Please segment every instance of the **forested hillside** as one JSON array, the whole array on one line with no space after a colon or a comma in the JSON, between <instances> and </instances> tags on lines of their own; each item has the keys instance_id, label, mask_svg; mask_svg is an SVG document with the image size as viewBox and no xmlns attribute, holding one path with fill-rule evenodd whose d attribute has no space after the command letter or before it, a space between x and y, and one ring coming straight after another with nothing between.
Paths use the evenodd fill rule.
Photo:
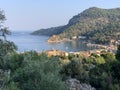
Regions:
<instances>
[{"instance_id":1,"label":"forested hillside","mask_svg":"<svg viewBox=\"0 0 120 90\"><path fill-rule=\"evenodd\" d=\"M41 29L30 34L35 35L43 35L50 36L59 34L63 32L65 28L65 26L61 26L57 27L53 27L46 29Z\"/></svg>"},{"instance_id":2,"label":"forested hillside","mask_svg":"<svg viewBox=\"0 0 120 90\"><path fill-rule=\"evenodd\" d=\"M119 39L120 25L120 8L110 9L103 9L95 7L93 7L85 10L81 13L75 16L71 19L70 19L68 24L64 26L60 27L58 27L47 29L42 29L38 31L33 32L33 34L50 35L50 36L54 35L58 35L55 37L61 40L65 38L72 39L73 36L86 36L88 40L94 41L94 42L103 44L108 43L110 42L111 38L117 40L115 39ZM52 39L51 37L50 39ZM36 32L38 33L35 33Z\"/></svg>"}]
</instances>

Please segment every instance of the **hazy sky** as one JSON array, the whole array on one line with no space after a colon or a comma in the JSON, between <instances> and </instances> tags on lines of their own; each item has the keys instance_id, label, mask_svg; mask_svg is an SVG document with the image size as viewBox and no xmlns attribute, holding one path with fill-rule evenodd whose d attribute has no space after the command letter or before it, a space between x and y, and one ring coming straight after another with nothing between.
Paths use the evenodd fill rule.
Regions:
<instances>
[{"instance_id":1,"label":"hazy sky","mask_svg":"<svg viewBox=\"0 0 120 90\"><path fill-rule=\"evenodd\" d=\"M6 24L10 30L31 30L33 31L41 28L45 28L57 26L67 24L69 19L73 17L75 15L90 7L97 6L95 7L104 8L115 8L120 7L120 0L0 0L0 8L5 11L6 19L7 17Z\"/></svg>"}]
</instances>

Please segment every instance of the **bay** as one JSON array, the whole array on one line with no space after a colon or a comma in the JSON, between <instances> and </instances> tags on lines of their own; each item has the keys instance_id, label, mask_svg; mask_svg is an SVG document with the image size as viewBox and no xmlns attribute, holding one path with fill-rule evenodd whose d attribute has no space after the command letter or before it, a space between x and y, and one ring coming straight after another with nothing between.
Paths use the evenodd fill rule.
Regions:
<instances>
[{"instance_id":1,"label":"bay","mask_svg":"<svg viewBox=\"0 0 120 90\"><path fill-rule=\"evenodd\" d=\"M47 43L46 40L50 37L46 36L38 36L30 35L31 32L12 32L12 34L8 36L7 37L8 40L12 41L16 44L18 48L18 52L30 51L31 50L41 51L54 49L61 50L69 52L82 51L83 51L91 49L92 48L88 48L86 44L81 41L73 41L69 42L53 43Z\"/></svg>"}]
</instances>

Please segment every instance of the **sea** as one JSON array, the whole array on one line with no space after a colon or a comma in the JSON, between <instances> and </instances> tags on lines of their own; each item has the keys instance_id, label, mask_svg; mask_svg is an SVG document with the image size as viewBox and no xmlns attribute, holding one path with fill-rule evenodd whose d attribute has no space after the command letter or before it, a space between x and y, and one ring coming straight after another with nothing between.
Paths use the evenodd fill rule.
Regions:
<instances>
[{"instance_id":1,"label":"sea","mask_svg":"<svg viewBox=\"0 0 120 90\"><path fill-rule=\"evenodd\" d=\"M17 52L18 51L19 52L32 51L30 50L34 51L38 51L39 52L47 50L53 50L53 49L66 51L69 52L74 52L83 51L90 50L93 48L87 47L87 45L82 41L78 40L66 42L56 43L48 43L47 40L49 37L47 36L41 36L43 35L39 36L35 35L30 35L31 32L26 31L28 32L22 31L18 31L16 32L12 32L11 35L7 36L7 39L10 41L14 42L15 44L18 48Z\"/></svg>"}]
</instances>

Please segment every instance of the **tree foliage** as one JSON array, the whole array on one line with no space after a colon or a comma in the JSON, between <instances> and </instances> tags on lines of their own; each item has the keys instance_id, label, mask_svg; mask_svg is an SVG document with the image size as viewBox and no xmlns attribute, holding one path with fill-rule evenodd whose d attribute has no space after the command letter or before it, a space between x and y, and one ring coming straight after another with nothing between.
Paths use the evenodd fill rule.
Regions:
<instances>
[{"instance_id":1,"label":"tree foliage","mask_svg":"<svg viewBox=\"0 0 120 90\"><path fill-rule=\"evenodd\" d=\"M13 52L17 49L13 42L11 42L6 39L6 35L9 35L11 33L7 30L7 26L6 28L3 24L5 20L5 16L3 11L1 9L0 14L0 83L1 81L0 85L0 89L3 89L5 85L5 84L9 79L10 74L10 70L6 68L8 67L6 67L7 65L6 66L9 56L9 54Z\"/></svg>"},{"instance_id":2,"label":"tree foliage","mask_svg":"<svg viewBox=\"0 0 120 90\"><path fill-rule=\"evenodd\" d=\"M116 54L116 59L120 61L120 45L118 45L118 48Z\"/></svg>"}]
</instances>

